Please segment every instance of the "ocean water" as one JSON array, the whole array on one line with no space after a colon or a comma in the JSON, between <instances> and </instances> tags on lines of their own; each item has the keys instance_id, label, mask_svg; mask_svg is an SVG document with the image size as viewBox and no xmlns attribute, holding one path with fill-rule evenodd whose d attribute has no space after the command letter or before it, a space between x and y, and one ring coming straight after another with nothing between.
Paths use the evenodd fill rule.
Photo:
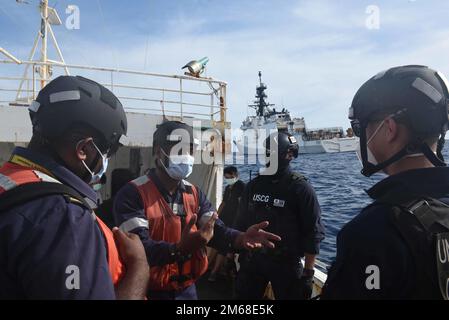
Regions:
<instances>
[{"instance_id":1,"label":"ocean water","mask_svg":"<svg viewBox=\"0 0 449 320\"><path fill-rule=\"evenodd\" d=\"M336 236L341 228L356 215L360 212L360 210L371 202L371 200L365 191L382 179L387 176L383 174L376 174L369 178L364 176L360 173L361 169L361 165L355 153L351 152L347 153L321 154L313 154L301 155L291 163L293 169L305 175L314 188L316 192L322 211L322 219L325 225L326 235L325 239L321 244L319 260L329 265L335 257L336 253ZM253 178L258 172L258 165L241 164L236 166L239 170L241 179L246 182L249 181L250 171ZM444 149L445 160L449 159L448 147Z\"/></svg>"}]
</instances>

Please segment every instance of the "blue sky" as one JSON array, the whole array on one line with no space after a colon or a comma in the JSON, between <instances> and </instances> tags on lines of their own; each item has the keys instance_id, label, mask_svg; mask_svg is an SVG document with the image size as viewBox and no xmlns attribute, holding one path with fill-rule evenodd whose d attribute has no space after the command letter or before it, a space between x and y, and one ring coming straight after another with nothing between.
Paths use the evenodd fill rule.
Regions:
<instances>
[{"instance_id":1,"label":"blue sky","mask_svg":"<svg viewBox=\"0 0 449 320\"><path fill-rule=\"evenodd\" d=\"M148 0L118 1L114 0L51 0L49 4L57 8L62 19L66 19L65 8L70 4L78 5L81 15L80 30L69 30L62 26L54 28L67 63L116 67L174 74L181 74L180 68L188 61L205 56L210 57L207 74L228 82L229 120L237 127L247 114L246 105L252 101L259 69L263 72L264 81L268 84L269 101L289 109L294 116L304 116L309 127L332 126L348 126L347 110L356 91L362 83L377 72L396 65L413 64L430 65L449 76L449 1L440 0L338 1L323 0L303 1L268 1L168 0L164 1ZM36 11L38 0L28 0L29 5L19 5L13 0L0 0L0 46L25 60L40 22ZM366 27L368 5L376 5L380 10L380 29L371 30Z\"/></svg>"}]
</instances>

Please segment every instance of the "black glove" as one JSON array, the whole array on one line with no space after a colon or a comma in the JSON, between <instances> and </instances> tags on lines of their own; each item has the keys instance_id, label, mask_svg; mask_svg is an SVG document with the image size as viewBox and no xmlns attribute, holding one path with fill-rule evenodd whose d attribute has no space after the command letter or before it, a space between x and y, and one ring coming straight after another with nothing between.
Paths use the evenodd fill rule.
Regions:
<instances>
[{"instance_id":1,"label":"black glove","mask_svg":"<svg viewBox=\"0 0 449 320\"><path fill-rule=\"evenodd\" d=\"M300 293L300 298L304 300L308 300L311 298L313 289L313 271L312 274L308 273L309 274L303 274L301 278L299 280L299 284L301 295Z\"/></svg>"}]
</instances>

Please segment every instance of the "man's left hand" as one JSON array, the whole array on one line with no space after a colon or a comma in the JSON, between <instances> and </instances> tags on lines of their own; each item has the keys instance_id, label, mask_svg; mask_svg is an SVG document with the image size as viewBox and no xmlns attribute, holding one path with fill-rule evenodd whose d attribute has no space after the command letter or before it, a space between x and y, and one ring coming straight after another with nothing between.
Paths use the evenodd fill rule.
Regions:
<instances>
[{"instance_id":1,"label":"man's left hand","mask_svg":"<svg viewBox=\"0 0 449 320\"><path fill-rule=\"evenodd\" d=\"M304 275L304 273L300 279L299 279L300 299L307 300L311 298L313 290L313 275Z\"/></svg>"}]
</instances>

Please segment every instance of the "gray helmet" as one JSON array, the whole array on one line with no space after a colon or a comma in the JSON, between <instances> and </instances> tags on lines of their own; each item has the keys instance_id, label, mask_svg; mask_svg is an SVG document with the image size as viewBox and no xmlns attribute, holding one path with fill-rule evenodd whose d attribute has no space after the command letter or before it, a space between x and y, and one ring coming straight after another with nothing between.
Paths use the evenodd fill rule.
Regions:
<instances>
[{"instance_id":1,"label":"gray helmet","mask_svg":"<svg viewBox=\"0 0 449 320\"><path fill-rule=\"evenodd\" d=\"M109 90L97 82L78 76L60 76L49 83L40 91L35 101L33 101L29 109L34 132L38 132L44 137L51 141L65 134L72 126L81 124L89 127L98 132L100 141L96 141L102 152L108 150L111 154L115 152L119 145L119 138L127 133L127 119L123 106L115 95Z\"/></svg>"},{"instance_id":2,"label":"gray helmet","mask_svg":"<svg viewBox=\"0 0 449 320\"><path fill-rule=\"evenodd\" d=\"M376 75L363 84L354 97L349 112L349 116L354 134L360 137L360 143L363 166L362 174L369 176L376 172L381 170L419 148L434 165L439 166L445 165L441 153L444 143L444 137L448 128L449 84L443 74L425 66L409 65L389 69ZM387 113L402 118L413 135L411 143L391 158L384 162L376 165L368 162L366 136L365 129L370 121L377 120L376 116ZM437 156L432 152L430 148L423 140L427 138L439 136Z\"/></svg>"}]
</instances>

